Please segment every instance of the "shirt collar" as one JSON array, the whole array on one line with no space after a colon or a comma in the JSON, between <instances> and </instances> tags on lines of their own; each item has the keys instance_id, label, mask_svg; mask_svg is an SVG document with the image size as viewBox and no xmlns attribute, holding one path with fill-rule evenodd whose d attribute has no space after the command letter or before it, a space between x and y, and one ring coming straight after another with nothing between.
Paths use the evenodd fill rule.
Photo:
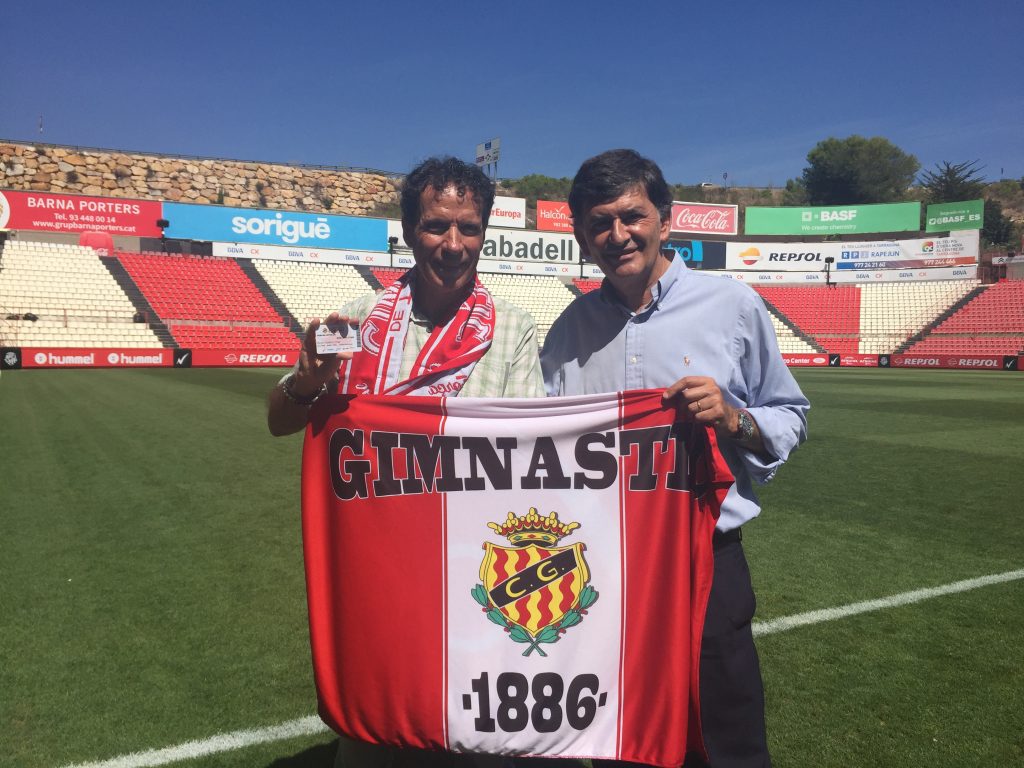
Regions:
<instances>
[{"instance_id":1,"label":"shirt collar","mask_svg":"<svg viewBox=\"0 0 1024 768\"><path fill-rule=\"evenodd\" d=\"M676 254L670 261L668 269L651 288L652 300L648 305L635 314L621 301L606 277L603 281L601 287L601 293L603 300L629 315L642 315L653 311L658 307L673 285L682 280L687 270L681 257Z\"/></svg>"}]
</instances>

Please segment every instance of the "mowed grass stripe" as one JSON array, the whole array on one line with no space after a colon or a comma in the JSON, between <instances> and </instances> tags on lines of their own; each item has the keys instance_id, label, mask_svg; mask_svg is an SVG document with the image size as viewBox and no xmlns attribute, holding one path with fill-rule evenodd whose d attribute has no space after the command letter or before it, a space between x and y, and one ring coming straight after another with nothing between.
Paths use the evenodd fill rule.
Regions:
<instances>
[{"instance_id":1,"label":"mowed grass stripe","mask_svg":"<svg viewBox=\"0 0 1024 768\"><path fill-rule=\"evenodd\" d=\"M132 753L105 760L68 765L62 768L147 768L245 748L258 744L291 739L300 736L317 734L329 730L317 716L310 716L259 729L250 729L217 735L206 739L189 741L175 746ZM840 620L851 616L908 605L948 595L960 593L996 584L1024 579L1024 569L1000 574L995 574L847 605L785 617L769 622L756 622L752 628L755 636L772 634L808 625Z\"/></svg>"},{"instance_id":2,"label":"mowed grass stripe","mask_svg":"<svg viewBox=\"0 0 1024 768\"><path fill-rule=\"evenodd\" d=\"M149 768L241 749L264 743L289 740L299 737L318 734L328 730L318 716L308 716L265 728L243 730L222 734L206 739L186 742L175 746L132 753L102 761L72 764L64 768Z\"/></svg>"}]
</instances>

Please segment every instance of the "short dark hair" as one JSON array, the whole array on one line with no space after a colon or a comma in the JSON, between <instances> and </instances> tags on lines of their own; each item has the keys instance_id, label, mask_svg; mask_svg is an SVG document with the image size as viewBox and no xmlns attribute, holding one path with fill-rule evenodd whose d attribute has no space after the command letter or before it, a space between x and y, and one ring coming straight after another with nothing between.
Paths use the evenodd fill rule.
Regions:
<instances>
[{"instance_id":1,"label":"short dark hair","mask_svg":"<svg viewBox=\"0 0 1024 768\"><path fill-rule=\"evenodd\" d=\"M418 165L407 175L402 186L400 201L403 226L413 228L418 224L421 212L420 205L422 193L429 187L441 192L453 185L461 196L469 190L481 207L482 223L486 229L495 197L495 185L479 167L450 156L429 158Z\"/></svg>"},{"instance_id":2,"label":"short dark hair","mask_svg":"<svg viewBox=\"0 0 1024 768\"><path fill-rule=\"evenodd\" d=\"M614 200L637 185L642 185L648 197L658 210L662 220L667 219L671 214L672 194L658 165L631 149L612 149L584 161L574 178L568 200L575 223L581 223L585 214L594 206Z\"/></svg>"}]
</instances>

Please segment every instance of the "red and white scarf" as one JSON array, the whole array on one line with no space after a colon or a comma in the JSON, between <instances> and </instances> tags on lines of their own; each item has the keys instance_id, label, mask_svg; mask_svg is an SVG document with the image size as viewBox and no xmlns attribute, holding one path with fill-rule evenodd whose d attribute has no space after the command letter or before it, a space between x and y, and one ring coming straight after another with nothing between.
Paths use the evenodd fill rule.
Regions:
<instances>
[{"instance_id":1,"label":"red and white scarf","mask_svg":"<svg viewBox=\"0 0 1024 768\"><path fill-rule=\"evenodd\" d=\"M338 392L353 394L434 395L457 396L477 363L489 349L493 338L495 322L495 309L491 295L477 278L472 292L447 324L435 327L417 357L408 380L399 381L405 342L412 310L414 273L412 268L382 293L368 316L361 321L360 330L362 349L340 367Z\"/></svg>"}]
</instances>

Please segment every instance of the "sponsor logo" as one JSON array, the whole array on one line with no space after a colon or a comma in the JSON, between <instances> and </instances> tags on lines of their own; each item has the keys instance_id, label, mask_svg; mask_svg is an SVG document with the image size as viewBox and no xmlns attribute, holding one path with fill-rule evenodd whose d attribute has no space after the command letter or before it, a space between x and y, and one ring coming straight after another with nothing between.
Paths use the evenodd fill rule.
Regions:
<instances>
[{"instance_id":1,"label":"sponsor logo","mask_svg":"<svg viewBox=\"0 0 1024 768\"><path fill-rule=\"evenodd\" d=\"M242 354L237 357L237 361L241 363L254 364L286 364L288 357L284 354L278 353L276 354Z\"/></svg>"},{"instance_id":2,"label":"sponsor logo","mask_svg":"<svg viewBox=\"0 0 1024 768\"><path fill-rule=\"evenodd\" d=\"M287 244L295 244L302 238L307 238L325 240L330 238L331 230L326 217L317 217L315 221L306 221L291 219L286 219L282 213L276 213L273 218L235 216L231 219L232 231L238 234L265 235L279 238Z\"/></svg>"},{"instance_id":3,"label":"sponsor logo","mask_svg":"<svg viewBox=\"0 0 1024 768\"><path fill-rule=\"evenodd\" d=\"M542 518L533 506L525 516L516 516L512 511L501 524L491 522L487 525L498 535L506 537L512 547L484 542L485 554L480 566L481 581L470 590L473 599L480 605L488 620L502 627L512 641L527 646L522 656L529 656L535 651L542 657L548 654L541 646L556 643L566 631L582 622L588 611L598 599L598 593L590 584L590 571L584 556L586 545L582 542L560 547L554 545L581 527L579 523L559 521L556 511Z\"/></svg>"},{"instance_id":4,"label":"sponsor logo","mask_svg":"<svg viewBox=\"0 0 1024 768\"><path fill-rule=\"evenodd\" d=\"M771 262L817 262L821 261L821 252L770 252L768 259Z\"/></svg>"},{"instance_id":5,"label":"sponsor logo","mask_svg":"<svg viewBox=\"0 0 1024 768\"><path fill-rule=\"evenodd\" d=\"M0 229L6 228L10 218L10 204L6 197L0 191Z\"/></svg>"},{"instance_id":6,"label":"sponsor logo","mask_svg":"<svg viewBox=\"0 0 1024 768\"><path fill-rule=\"evenodd\" d=\"M995 358L962 358L957 361L957 363L960 367L979 368L995 368L1000 366Z\"/></svg>"},{"instance_id":7,"label":"sponsor logo","mask_svg":"<svg viewBox=\"0 0 1024 768\"><path fill-rule=\"evenodd\" d=\"M817 356L812 358L812 362L816 364L824 364L828 362L828 358L821 356Z\"/></svg>"},{"instance_id":8,"label":"sponsor logo","mask_svg":"<svg viewBox=\"0 0 1024 768\"><path fill-rule=\"evenodd\" d=\"M187 350L179 350L174 353L173 362L174 367L191 367L191 351Z\"/></svg>"},{"instance_id":9,"label":"sponsor logo","mask_svg":"<svg viewBox=\"0 0 1024 768\"><path fill-rule=\"evenodd\" d=\"M21 361L19 352L13 349L9 349L4 351L2 359L0 359L0 367L8 369L16 369L21 367Z\"/></svg>"},{"instance_id":10,"label":"sponsor logo","mask_svg":"<svg viewBox=\"0 0 1024 768\"><path fill-rule=\"evenodd\" d=\"M556 242L550 242L542 236L536 238L533 242L529 242L508 238L501 234L497 239L491 238L485 240L481 255L487 259L522 259L577 262L575 251L575 242L570 238L561 238Z\"/></svg>"},{"instance_id":11,"label":"sponsor logo","mask_svg":"<svg viewBox=\"0 0 1024 768\"><path fill-rule=\"evenodd\" d=\"M572 232L573 222L570 210L567 202L559 202L538 200L536 209L537 215L537 230Z\"/></svg>"},{"instance_id":12,"label":"sponsor logo","mask_svg":"<svg viewBox=\"0 0 1024 768\"><path fill-rule=\"evenodd\" d=\"M922 242L921 247L921 251L924 253L930 253L934 252L935 248L935 242L933 241L927 240Z\"/></svg>"},{"instance_id":13,"label":"sponsor logo","mask_svg":"<svg viewBox=\"0 0 1024 768\"><path fill-rule=\"evenodd\" d=\"M736 210L733 206L723 207L687 203L673 205L671 214L672 218L671 227L672 231L723 234L735 234L737 230L737 221Z\"/></svg>"},{"instance_id":14,"label":"sponsor logo","mask_svg":"<svg viewBox=\"0 0 1024 768\"><path fill-rule=\"evenodd\" d=\"M753 266L760 260L761 256L759 251L756 247L751 247L746 249L739 254L739 257L746 266Z\"/></svg>"},{"instance_id":15,"label":"sponsor logo","mask_svg":"<svg viewBox=\"0 0 1024 768\"><path fill-rule=\"evenodd\" d=\"M52 353L37 352L34 356L35 363L40 366L48 365L61 366L95 366L95 353L81 354L66 354L60 355Z\"/></svg>"},{"instance_id":16,"label":"sponsor logo","mask_svg":"<svg viewBox=\"0 0 1024 768\"><path fill-rule=\"evenodd\" d=\"M904 358L901 360L897 358L893 361L897 366L912 367L939 366L939 358L935 357L931 358Z\"/></svg>"}]
</instances>

